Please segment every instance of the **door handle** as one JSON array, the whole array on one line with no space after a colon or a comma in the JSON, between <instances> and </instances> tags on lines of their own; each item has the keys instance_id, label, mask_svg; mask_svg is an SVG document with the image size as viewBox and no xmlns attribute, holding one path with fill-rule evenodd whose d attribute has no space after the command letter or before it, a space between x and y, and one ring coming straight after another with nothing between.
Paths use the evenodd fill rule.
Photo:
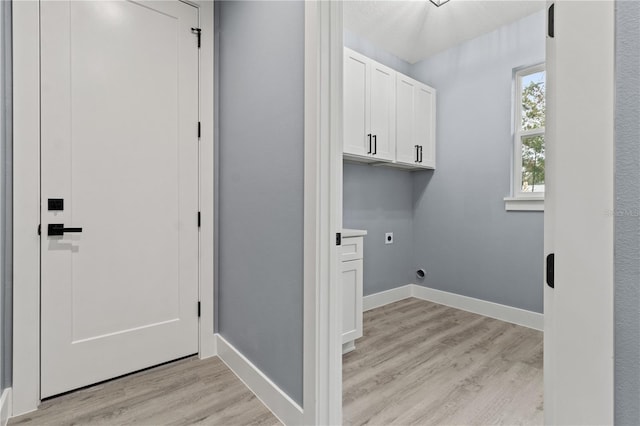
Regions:
<instances>
[{"instance_id":1,"label":"door handle","mask_svg":"<svg viewBox=\"0 0 640 426\"><path fill-rule=\"evenodd\" d=\"M547 284L550 288L554 288L555 287L554 280L555 276L554 271L554 265L555 261L554 257L555 257L554 253L552 253L547 256L546 261L546 280Z\"/></svg>"},{"instance_id":2,"label":"door handle","mask_svg":"<svg viewBox=\"0 0 640 426\"><path fill-rule=\"evenodd\" d=\"M63 233L78 233L82 232L82 228L77 228L79 227L73 228L66 228L65 229L64 224L49 224L48 227L48 236L61 236L65 234Z\"/></svg>"},{"instance_id":3,"label":"door handle","mask_svg":"<svg viewBox=\"0 0 640 426\"><path fill-rule=\"evenodd\" d=\"M419 148L420 158L419 162L422 163L423 159L423 146L420 145Z\"/></svg>"},{"instance_id":4,"label":"door handle","mask_svg":"<svg viewBox=\"0 0 640 426\"><path fill-rule=\"evenodd\" d=\"M366 153L371 154L372 152L372 134L368 134L367 136L369 141L369 151Z\"/></svg>"},{"instance_id":5,"label":"door handle","mask_svg":"<svg viewBox=\"0 0 640 426\"><path fill-rule=\"evenodd\" d=\"M373 155L376 155L377 153L377 135L373 135L373 140L374 148Z\"/></svg>"}]
</instances>

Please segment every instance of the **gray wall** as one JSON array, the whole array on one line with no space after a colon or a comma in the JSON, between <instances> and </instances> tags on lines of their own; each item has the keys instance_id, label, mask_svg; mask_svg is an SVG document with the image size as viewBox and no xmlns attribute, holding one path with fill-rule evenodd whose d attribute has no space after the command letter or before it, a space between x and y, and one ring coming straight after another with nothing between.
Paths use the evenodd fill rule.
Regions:
<instances>
[{"instance_id":1,"label":"gray wall","mask_svg":"<svg viewBox=\"0 0 640 426\"><path fill-rule=\"evenodd\" d=\"M343 35L343 44L347 47L379 62L391 68L404 74L409 75L411 64L388 52L378 47L368 40L350 31L345 29Z\"/></svg>"},{"instance_id":2,"label":"gray wall","mask_svg":"<svg viewBox=\"0 0 640 426\"><path fill-rule=\"evenodd\" d=\"M616 1L616 171L615 182L616 204L615 231L615 423L621 425L640 425L640 218L640 2L632 1Z\"/></svg>"},{"instance_id":3,"label":"gray wall","mask_svg":"<svg viewBox=\"0 0 640 426\"><path fill-rule=\"evenodd\" d=\"M219 266L218 288L219 332L225 338L298 403L302 403L303 331L303 170L304 44L304 4L300 1L290 2L230 1L219 4L219 59L220 73L219 96Z\"/></svg>"},{"instance_id":4,"label":"gray wall","mask_svg":"<svg viewBox=\"0 0 640 426\"><path fill-rule=\"evenodd\" d=\"M343 226L347 228L368 230L368 234L364 239L364 249L365 253L363 285L364 296L411 283L413 279L411 271L413 238L412 233L412 221L413 209L411 173L406 171L345 162L343 170ZM379 48L367 40L345 29L344 34L344 45L395 70L408 74L411 64ZM384 244L384 232L394 232L394 244L388 245Z\"/></svg>"},{"instance_id":5,"label":"gray wall","mask_svg":"<svg viewBox=\"0 0 640 426\"><path fill-rule=\"evenodd\" d=\"M435 172L414 172L414 268L423 267L428 273L422 285L450 292L538 312L543 311L543 214L539 212L506 212L503 199L510 194L512 147L512 85L514 68L545 62L545 28L544 11L452 48L413 66L411 72L413 77L438 89L437 106L437 168Z\"/></svg>"},{"instance_id":6,"label":"gray wall","mask_svg":"<svg viewBox=\"0 0 640 426\"><path fill-rule=\"evenodd\" d=\"M364 229L368 231L368 235L364 237L364 294L368 295L393 288L413 282L412 266L413 232L412 220L413 210L411 173L404 171L358 164L345 163L343 171L343 226L347 228ZM394 232L394 243L387 245L384 241L385 232Z\"/></svg>"}]
</instances>

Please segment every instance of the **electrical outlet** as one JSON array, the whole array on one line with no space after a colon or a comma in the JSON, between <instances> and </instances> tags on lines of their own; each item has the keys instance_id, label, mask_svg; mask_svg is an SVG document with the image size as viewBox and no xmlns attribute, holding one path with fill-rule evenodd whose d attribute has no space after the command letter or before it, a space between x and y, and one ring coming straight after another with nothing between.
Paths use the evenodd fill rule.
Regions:
<instances>
[{"instance_id":1,"label":"electrical outlet","mask_svg":"<svg viewBox=\"0 0 640 426\"><path fill-rule=\"evenodd\" d=\"M393 232L388 232L386 233L385 234L385 244L393 244Z\"/></svg>"}]
</instances>

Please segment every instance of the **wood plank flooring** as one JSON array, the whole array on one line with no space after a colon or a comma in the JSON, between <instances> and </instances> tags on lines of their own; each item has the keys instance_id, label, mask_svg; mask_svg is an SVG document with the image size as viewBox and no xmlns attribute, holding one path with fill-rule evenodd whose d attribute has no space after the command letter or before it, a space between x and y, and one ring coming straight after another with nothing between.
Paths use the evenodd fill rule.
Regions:
<instances>
[{"instance_id":1,"label":"wood plank flooring","mask_svg":"<svg viewBox=\"0 0 640 426\"><path fill-rule=\"evenodd\" d=\"M212 425L280 425L279 421L234 374L218 357L201 360L193 357L147 370L45 401L37 411L11 419L8 425L189 425L193 424Z\"/></svg>"},{"instance_id":2,"label":"wood plank flooring","mask_svg":"<svg viewBox=\"0 0 640 426\"><path fill-rule=\"evenodd\" d=\"M464 425L509 424L542 424L542 333L478 315L416 299L408 299L364 313L364 337L357 341L356 350L344 356L343 379L344 424L349 425ZM45 401L38 411L10 420L9 425L191 425L275 425L280 423L268 410L218 358L203 360L188 358Z\"/></svg>"},{"instance_id":3,"label":"wood plank flooring","mask_svg":"<svg viewBox=\"0 0 640 426\"><path fill-rule=\"evenodd\" d=\"M343 357L343 416L345 425L440 425L543 424L543 376L542 372L543 346L542 332L421 300L410 298L364 313L364 337L357 340L356 349Z\"/></svg>"}]
</instances>

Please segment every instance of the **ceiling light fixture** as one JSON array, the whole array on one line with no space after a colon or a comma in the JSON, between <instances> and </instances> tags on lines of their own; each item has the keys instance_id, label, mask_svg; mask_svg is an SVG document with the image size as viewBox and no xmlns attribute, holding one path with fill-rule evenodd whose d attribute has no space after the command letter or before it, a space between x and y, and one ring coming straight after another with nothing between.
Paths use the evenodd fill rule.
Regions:
<instances>
[{"instance_id":1,"label":"ceiling light fixture","mask_svg":"<svg viewBox=\"0 0 640 426\"><path fill-rule=\"evenodd\" d=\"M431 0L429 1L437 7L439 7L446 3L450 1L451 0Z\"/></svg>"}]
</instances>

